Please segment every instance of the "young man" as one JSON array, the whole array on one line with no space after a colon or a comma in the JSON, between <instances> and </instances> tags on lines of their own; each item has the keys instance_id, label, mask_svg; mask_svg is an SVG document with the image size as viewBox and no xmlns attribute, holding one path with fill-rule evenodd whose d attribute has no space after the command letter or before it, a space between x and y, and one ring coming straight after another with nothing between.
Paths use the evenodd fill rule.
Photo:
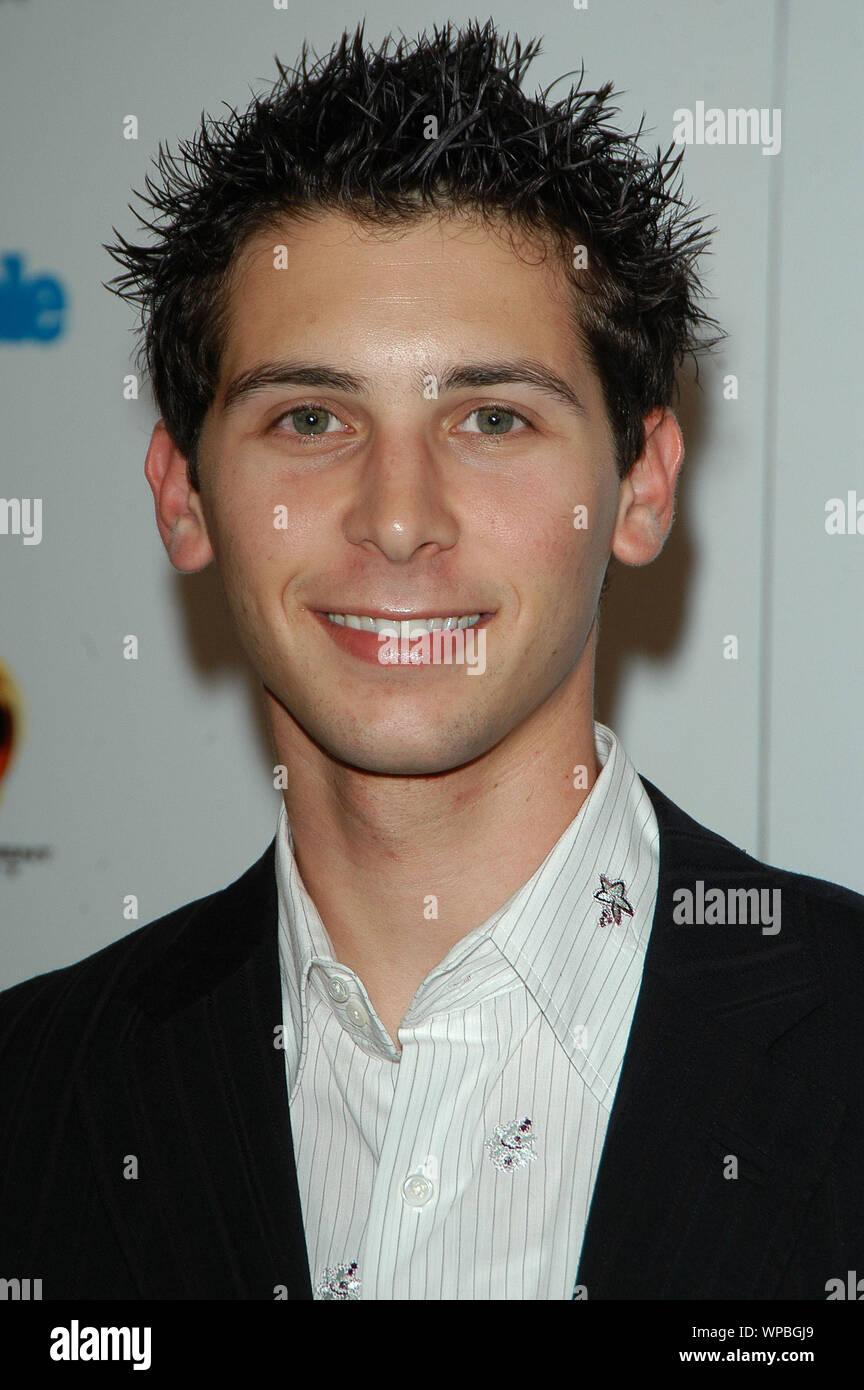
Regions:
<instances>
[{"instance_id":1,"label":"young man","mask_svg":"<svg viewBox=\"0 0 864 1390\"><path fill-rule=\"evenodd\" d=\"M142 304L148 365L160 411L145 464L163 543L179 571L216 563L243 642L265 689L282 802L275 841L242 879L70 967L9 990L0 1003L3 1092L3 1268L41 1276L45 1298L202 1299L825 1299L829 1281L864 1263L864 1206L860 1186L864 900L843 888L762 865L690 818L636 772L615 734L592 719L598 605L609 557L642 566L658 556L670 528L684 444L671 405L680 360L709 345L694 261L708 239L671 186L678 161L650 157L606 123L610 86L547 105L520 91L529 49L474 26L372 53L357 32L315 68L288 74L245 115L207 126L151 196L163 224L145 247L119 240L120 290Z\"/></svg>"}]
</instances>

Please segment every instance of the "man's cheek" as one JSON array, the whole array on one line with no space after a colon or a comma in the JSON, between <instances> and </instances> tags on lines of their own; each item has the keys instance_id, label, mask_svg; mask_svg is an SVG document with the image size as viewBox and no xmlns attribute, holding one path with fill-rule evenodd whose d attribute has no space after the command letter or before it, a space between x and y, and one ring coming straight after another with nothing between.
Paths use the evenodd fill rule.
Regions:
<instances>
[{"instance_id":1,"label":"man's cheek","mask_svg":"<svg viewBox=\"0 0 864 1390\"><path fill-rule=\"evenodd\" d=\"M571 584L573 579L580 576L590 569L597 559L598 545L597 533L587 525L577 527L569 515L565 514L554 525L546 528L532 549L531 561L535 573L543 576L552 589Z\"/></svg>"},{"instance_id":2,"label":"man's cheek","mask_svg":"<svg viewBox=\"0 0 864 1390\"><path fill-rule=\"evenodd\" d=\"M300 513L287 498L272 499L267 497L252 505L247 504L230 510L222 516L221 539L223 554L234 572L252 575L276 573L290 559L292 569L296 567L295 561L308 547L311 528L306 513Z\"/></svg>"},{"instance_id":3,"label":"man's cheek","mask_svg":"<svg viewBox=\"0 0 864 1390\"><path fill-rule=\"evenodd\" d=\"M334 534L338 535L337 508L328 496L300 489L296 481L271 492L261 507L261 515L275 541L272 553L283 556L287 548L292 555L310 554L317 549L331 548L328 537Z\"/></svg>"},{"instance_id":4,"label":"man's cheek","mask_svg":"<svg viewBox=\"0 0 864 1390\"><path fill-rule=\"evenodd\" d=\"M574 529L571 524L570 530L562 526L547 531L529 559L529 567L522 572L529 575L534 597L534 605L540 616L538 631L543 633L547 642L552 635L564 643L583 639L585 629L592 621L606 556L602 535L587 529Z\"/></svg>"}]
</instances>

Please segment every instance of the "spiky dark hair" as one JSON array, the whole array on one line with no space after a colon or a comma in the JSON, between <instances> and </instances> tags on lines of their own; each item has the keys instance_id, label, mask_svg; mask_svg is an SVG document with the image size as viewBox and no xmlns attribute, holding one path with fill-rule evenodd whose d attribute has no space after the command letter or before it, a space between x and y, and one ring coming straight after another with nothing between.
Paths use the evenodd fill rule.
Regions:
<instances>
[{"instance_id":1,"label":"spiky dark hair","mask_svg":"<svg viewBox=\"0 0 864 1390\"><path fill-rule=\"evenodd\" d=\"M548 103L549 87L531 99L520 90L523 76L541 44L497 35L491 20L454 30L449 23L414 41L387 38L377 50L364 47L363 24L310 66L305 41L297 69L282 66L272 91L221 121L202 115L200 129L173 154L158 146L158 183L146 176L146 194L135 193L158 217L136 216L156 238L136 246L121 236L105 249L126 269L105 286L140 307L139 371L146 364L159 410L174 441L189 461L189 479L198 488L197 448L200 429L216 390L226 327L227 287L234 259L251 235L288 216L336 209L383 228L440 211L466 211L555 241L573 285L573 326L600 379L614 437L619 476L627 473L644 445L643 417L655 406L673 404L678 366L726 336L699 337L715 320L695 303L704 290L694 265L712 235L683 199L676 177L683 150L648 157L638 145L643 126L630 135L611 127L613 84L583 92L580 80L561 101ZM575 245L587 247L587 269L572 268ZM438 138L424 138L429 115L438 121Z\"/></svg>"}]
</instances>

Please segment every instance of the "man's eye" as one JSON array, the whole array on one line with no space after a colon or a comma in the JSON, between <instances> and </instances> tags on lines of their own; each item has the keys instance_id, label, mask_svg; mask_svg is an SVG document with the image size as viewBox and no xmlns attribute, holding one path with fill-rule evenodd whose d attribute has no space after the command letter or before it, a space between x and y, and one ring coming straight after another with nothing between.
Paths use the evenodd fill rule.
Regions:
<instances>
[{"instance_id":1,"label":"man's eye","mask_svg":"<svg viewBox=\"0 0 864 1390\"><path fill-rule=\"evenodd\" d=\"M516 432L528 427L526 421L514 412L499 406L492 405L476 409L467 416L463 426L468 432L479 433L489 436L500 435ZM476 425L469 425L468 421L476 421Z\"/></svg>"},{"instance_id":2,"label":"man's eye","mask_svg":"<svg viewBox=\"0 0 864 1390\"><path fill-rule=\"evenodd\" d=\"M333 413L321 407L311 404L306 404L284 413L274 424L282 427L283 422L290 421L290 427L284 432L293 433L306 437L313 437L340 430L341 422Z\"/></svg>"}]
</instances>

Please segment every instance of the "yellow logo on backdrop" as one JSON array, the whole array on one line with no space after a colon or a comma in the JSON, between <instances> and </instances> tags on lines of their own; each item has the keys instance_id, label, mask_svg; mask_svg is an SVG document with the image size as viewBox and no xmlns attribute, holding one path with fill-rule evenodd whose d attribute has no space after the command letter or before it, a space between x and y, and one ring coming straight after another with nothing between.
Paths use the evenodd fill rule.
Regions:
<instances>
[{"instance_id":1,"label":"yellow logo on backdrop","mask_svg":"<svg viewBox=\"0 0 864 1390\"><path fill-rule=\"evenodd\" d=\"M21 739L23 724L23 708L20 692L8 668L0 661L0 785L7 773ZM0 799L2 799L2 786L0 786Z\"/></svg>"}]
</instances>

